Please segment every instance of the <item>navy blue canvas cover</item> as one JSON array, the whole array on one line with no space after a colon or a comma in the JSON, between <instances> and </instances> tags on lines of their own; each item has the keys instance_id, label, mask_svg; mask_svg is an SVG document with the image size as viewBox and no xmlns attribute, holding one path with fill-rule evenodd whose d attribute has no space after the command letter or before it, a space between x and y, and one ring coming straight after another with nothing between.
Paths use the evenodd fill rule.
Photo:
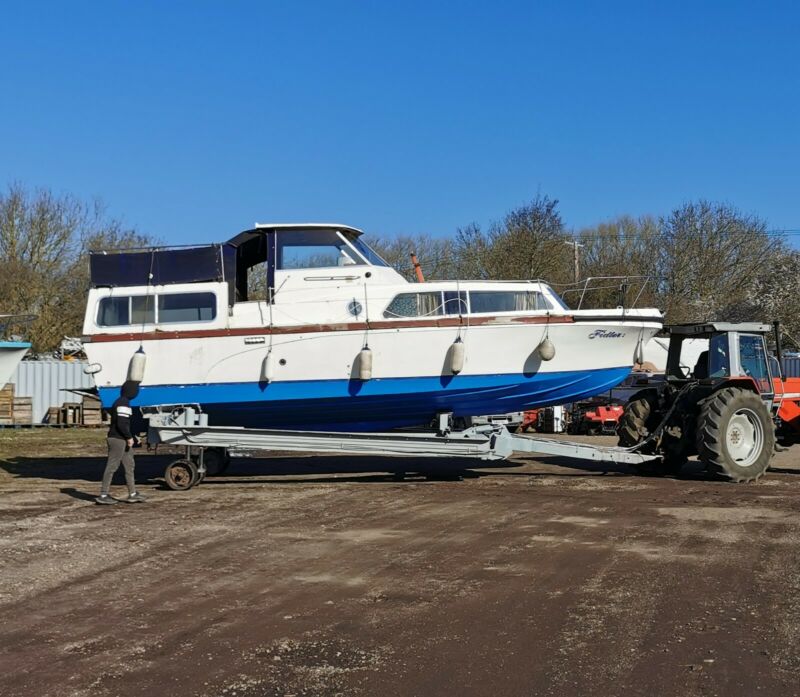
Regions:
<instances>
[{"instance_id":1,"label":"navy blue canvas cover","mask_svg":"<svg viewBox=\"0 0 800 697\"><path fill-rule=\"evenodd\" d=\"M209 245L209 246L174 249L146 250L127 252L91 252L90 257L91 280L93 287L105 286L118 287L174 284L225 280L222 245ZM226 255L227 266L231 267L230 255ZM152 270L153 279L147 279Z\"/></svg>"}]
</instances>

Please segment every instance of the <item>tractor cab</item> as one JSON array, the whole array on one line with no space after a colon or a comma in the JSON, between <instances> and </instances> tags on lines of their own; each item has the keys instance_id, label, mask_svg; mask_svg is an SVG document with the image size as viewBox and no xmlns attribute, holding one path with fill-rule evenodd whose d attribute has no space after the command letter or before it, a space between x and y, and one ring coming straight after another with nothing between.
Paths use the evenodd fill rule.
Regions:
<instances>
[{"instance_id":1,"label":"tractor cab","mask_svg":"<svg viewBox=\"0 0 800 697\"><path fill-rule=\"evenodd\" d=\"M773 378L764 337L773 331L772 325L757 323L729 323L717 322L712 323L671 325L663 329L670 339L666 371L666 380L675 383L698 381L711 390L721 383L739 379L751 381L756 392L770 399L774 391ZM689 344L694 351L685 351Z\"/></svg>"}]
</instances>

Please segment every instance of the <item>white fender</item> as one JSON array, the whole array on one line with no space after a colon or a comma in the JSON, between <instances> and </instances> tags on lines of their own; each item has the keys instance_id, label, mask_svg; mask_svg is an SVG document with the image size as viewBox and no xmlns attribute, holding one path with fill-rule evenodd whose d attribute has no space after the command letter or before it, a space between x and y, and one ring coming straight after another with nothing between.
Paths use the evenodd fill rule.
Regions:
<instances>
[{"instance_id":1,"label":"white fender","mask_svg":"<svg viewBox=\"0 0 800 697\"><path fill-rule=\"evenodd\" d=\"M260 379L262 382L269 383L274 379L274 366L273 361L272 352L270 349L262 361Z\"/></svg>"},{"instance_id":2,"label":"white fender","mask_svg":"<svg viewBox=\"0 0 800 697\"><path fill-rule=\"evenodd\" d=\"M371 379L372 375L373 357L372 352L368 346L366 346L358 353L359 380L366 381Z\"/></svg>"},{"instance_id":3,"label":"white fender","mask_svg":"<svg viewBox=\"0 0 800 697\"><path fill-rule=\"evenodd\" d=\"M465 344L459 336L450 348L450 370L455 376L463 370L465 361Z\"/></svg>"},{"instance_id":4,"label":"white fender","mask_svg":"<svg viewBox=\"0 0 800 697\"><path fill-rule=\"evenodd\" d=\"M537 348L540 358L544 361L549 361L553 359L555 355L555 346L548 336L546 336L540 343Z\"/></svg>"},{"instance_id":5,"label":"white fender","mask_svg":"<svg viewBox=\"0 0 800 697\"><path fill-rule=\"evenodd\" d=\"M146 364L146 355L141 346L133 355L130 361L128 371L128 380L139 383L143 382Z\"/></svg>"}]
</instances>

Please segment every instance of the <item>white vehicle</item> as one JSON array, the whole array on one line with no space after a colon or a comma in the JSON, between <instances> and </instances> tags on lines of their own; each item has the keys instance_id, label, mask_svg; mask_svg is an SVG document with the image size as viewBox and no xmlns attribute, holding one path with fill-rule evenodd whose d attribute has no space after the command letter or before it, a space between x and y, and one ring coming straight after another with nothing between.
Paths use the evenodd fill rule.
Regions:
<instances>
[{"instance_id":1,"label":"white vehicle","mask_svg":"<svg viewBox=\"0 0 800 697\"><path fill-rule=\"evenodd\" d=\"M359 229L337 224L263 224L220 244L92 254L92 278L84 324L84 345L103 404L110 407L127 379L141 383L134 405L196 404L215 425L321 431L377 431L428 423L440 413L451 412L455 418L511 412L574 401L609 389L626 378L649 340L662 326L662 315L657 309L571 310L545 282L442 281L410 284L363 242ZM248 297L254 280L262 280L263 298Z\"/></svg>"}]
</instances>

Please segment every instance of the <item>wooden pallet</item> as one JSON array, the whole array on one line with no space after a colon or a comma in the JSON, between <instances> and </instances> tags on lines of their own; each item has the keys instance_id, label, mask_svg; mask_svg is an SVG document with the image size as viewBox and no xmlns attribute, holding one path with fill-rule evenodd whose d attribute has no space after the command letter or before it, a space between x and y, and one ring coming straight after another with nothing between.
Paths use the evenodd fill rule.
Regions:
<instances>
[{"instance_id":1,"label":"wooden pallet","mask_svg":"<svg viewBox=\"0 0 800 697\"><path fill-rule=\"evenodd\" d=\"M82 402L82 424L85 426L101 426L104 422L105 414L100 403L99 399L88 396L84 396Z\"/></svg>"},{"instance_id":2,"label":"wooden pallet","mask_svg":"<svg viewBox=\"0 0 800 697\"><path fill-rule=\"evenodd\" d=\"M0 392L0 424L5 425L13 424L14 385L9 382Z\"/></svg>"},{"instance_id":3,"label":"wooden pallet","mask_svg":"<svg viewBox=\"0 0 800 697\"><path fill-rule=\"evenodd\" d=\"M82 422L82 403L78 402L66 402L60 407L58 422L63 425L80 425Z\"/></svg>"},{"instance_id":4,"label":"wooden pallet","mask_svg":"<svg viewBox=\"0 0 800 697\"><path fill-rule=\"evenodd\" d=\"M16 425L31 425L33 421L32 397L14 397L12 411L13 409L13 423Z\"/></svg>"}]
</instances>

